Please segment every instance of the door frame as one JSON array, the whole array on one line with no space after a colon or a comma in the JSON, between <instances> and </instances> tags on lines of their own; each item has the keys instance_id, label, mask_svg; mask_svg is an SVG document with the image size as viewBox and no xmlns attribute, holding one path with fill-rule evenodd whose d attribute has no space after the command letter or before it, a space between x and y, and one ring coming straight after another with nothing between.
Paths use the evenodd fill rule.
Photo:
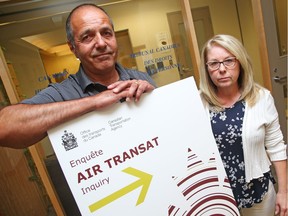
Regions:
<instances>
[{"instance_id":1,"label":"door frame","mask_svg":"<svg viewBox=\"0 0 288 216\"><path fill-rule=\"evenodd\" d=\"M281 97L276 94L280 91L280 86L275 86L281 84L272 83L274 82L273 77L274 70L278 68L283 67L283 62L287 61L287 55L282 57L279 56L278 48L276 50L274 46L274 41L278 41L277 37L277 33L273 33L277 31L276 26L274 18L271 20L271 14L273 14L272 17L275 17L273 11L274 9L272 0L264 0L266 1L258 0L251 0L254 17L254 21L256 29L259 42L259 47L261 47L260 55L262 68L262 74L264 85L268 90L270 90L274 98L275 103L279 116L279 120L284 138L284 140L287 144L287 124L286 109L282 103L286 104L284 99L281 103L281 99L275 99ZM287 62L286 63L286 71L287 69ZM278 42L276 46L278 47ZM282 60L278 59L282 58Z\"/></svg>"},{"instance_id":2,"label":"door frame","mask_svg":"<svg viewBox=\"0 0 288 216\"><path fill-rule=\"evenodd\" d=\"M194 78L197 85L198 87L199 85L200 77L199 73L200 63L200 55L199 50L196 33L193 20L190 3L189 0L178 0L180 1L181 9L183 17L184 25L186 30L188 45L188 50L190 51L190 55L192 59L192 62L194 74Z\"/></svg>"},{"instance_id":3,"label":"door frame","mask_svg":"<svg viewBox=\"0 0 288 216\"><path fill-rule=\"evenodd\" d=\"M41 157L41 154L38 152L41 152L40 148L38 144L36 144L29 147L28 148L30 152L36 167L38 171L44 186L52 204L57 215L58 216L63 216L65 215L62 207L57 195L49 177L45 166ZM20 100L18 95L17 94L15 85L13 83L12 79L10 75L9 69L1 47L0 48L0 76L2 80L5 89L11 104L15 104L19 103Z\"/></svg>"}]
</instances>

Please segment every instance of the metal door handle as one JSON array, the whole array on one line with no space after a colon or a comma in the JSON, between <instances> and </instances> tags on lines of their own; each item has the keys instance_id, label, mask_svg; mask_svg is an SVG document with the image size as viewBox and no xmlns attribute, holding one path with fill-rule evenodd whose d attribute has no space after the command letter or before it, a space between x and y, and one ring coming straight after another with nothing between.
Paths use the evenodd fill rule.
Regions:
<instances>
[{"instance_id":1,"label":"metal door handle","mask_svg":"<svg viewBox=\"0 0 288 216\"><path fill-rule=\"evenodd\" d=\"M274 79L273 80L276 82L282 82L287 80L287 76L282 77L276 76L272 78Z\"/></svg>"}]
</instances>

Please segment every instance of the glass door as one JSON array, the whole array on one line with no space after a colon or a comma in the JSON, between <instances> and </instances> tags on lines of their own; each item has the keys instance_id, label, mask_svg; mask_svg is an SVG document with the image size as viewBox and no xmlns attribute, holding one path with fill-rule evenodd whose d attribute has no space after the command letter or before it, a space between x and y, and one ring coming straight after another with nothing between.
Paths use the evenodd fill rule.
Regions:
<instances>
[{"instance_id":1,"label":"glass door","mask_svg":"<svg viewBox=\"0 0 288 216\"><path fill-rule=\"evenodd\" d=\"M180 65L179 70L179 74L181 79L188 78L186 77L194 76L194 72L192 60L190 55L188 39L187 40L185 25L183 19L182 13L180 12L174 12L167 14L168 19L171 33L172 39L174 43L179 44L182 49L176 49L175 51L178 64ZM213 36L213 31L210 13L208 6L192 9L193 19L195 30L197 37L197 44L200 49L208 39Z\"/></svg>"},{"instance_id":2,"label":"glass door","mask_svg":"<svg viewBox=\"0 0 288 216\"><path fill-rule=\"evenodd\" d=\"M28 149L18 150L0 147L0 203L1 201L0 215L46 215L53 214L54 210L49 197L46 192L40 176ZM12 69L12 65L8 66L3 56L2 50L0 46L0 110L12 103L16 103L18 98L15 94L13 82L17 82L18 81L9 76L8 68Z\"/></svg>"}]
</instances>

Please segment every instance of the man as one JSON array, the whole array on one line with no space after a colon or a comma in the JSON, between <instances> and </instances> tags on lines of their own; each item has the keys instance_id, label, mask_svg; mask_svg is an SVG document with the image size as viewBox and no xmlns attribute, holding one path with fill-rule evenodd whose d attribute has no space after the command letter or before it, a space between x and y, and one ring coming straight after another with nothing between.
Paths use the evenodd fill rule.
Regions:
<instances>
[{"instance_id":1,"label":"man","mask_svg":"<svg viewBox=\"0 0 288 216\"><path fill-rule=\"evenodd\" d=\"M71 75L64 81L60 84L56 83L51 85L47 88L32 98L23 101L19 104L13 105L6 107L0 111L0 146L4 146L14 148L23 148L36 143L46 136L48 130L62 123L80 116L91 111L102 109L123 100L129 101L133 100L138 101L143 93L152 91L155 85L153 81L146 73L142 73L134 70L125 69L116 62L118 49L112 21L108 15L103 9L91 4L83 4L72 10L66 22L66 29L68 44L71 50L81 62L79 70L75 75Z\"/></svg>"}]
</instances>

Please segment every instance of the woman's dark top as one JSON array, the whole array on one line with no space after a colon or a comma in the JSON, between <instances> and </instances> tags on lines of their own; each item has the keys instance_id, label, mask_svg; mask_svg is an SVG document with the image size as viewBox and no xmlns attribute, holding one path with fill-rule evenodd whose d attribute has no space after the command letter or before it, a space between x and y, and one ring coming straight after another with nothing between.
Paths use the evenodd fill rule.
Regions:
<instances>
[{"instance_id":1,"label":"woman's dark top","mask_svg":"<svg viewBox=\"0 0 288 216\"><path fill-rule=\"evenodd\" d=\"M275 183L275 181L270 171L264 174L264 176L257 179L254 179L247 183L245 179L245 167L242 142L242 131L243 119L245 111L245 101L238 101L231 108L226 108L220 112L216 112L211 109L210 112L210 118L213 132L224 166L227 175L230 182L233 193L239 209L252 207L254 203L260 203L263 199L268 190L269 180ZM257 158L249 158L252 160L257 160Z\"/></svg>"}]
</instances>

